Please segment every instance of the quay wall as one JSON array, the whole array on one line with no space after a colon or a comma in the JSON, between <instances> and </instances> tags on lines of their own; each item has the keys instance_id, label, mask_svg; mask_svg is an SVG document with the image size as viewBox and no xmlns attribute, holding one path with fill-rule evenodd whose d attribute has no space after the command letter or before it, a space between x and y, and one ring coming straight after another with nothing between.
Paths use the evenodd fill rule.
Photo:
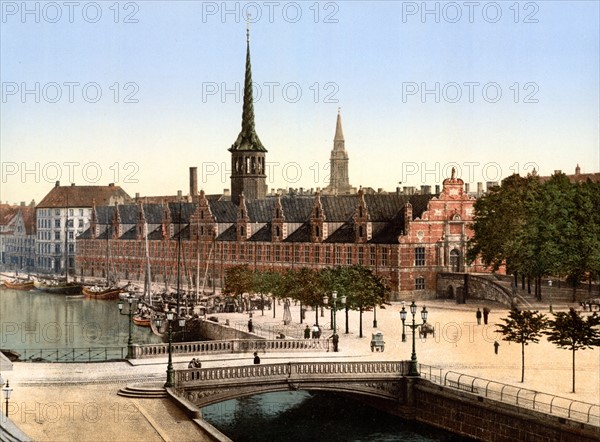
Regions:
<instances>
[{"instance_id":1,"label":"quay wall","mask_svg":"<svg viewBox=\"0 0 600 442\"><path fill-rule=\"evenodd\" d=\"M200 334L204 339L211 340L222 340L245 339L250 339L254 340L263 338L257 335L233 328L225 324L207 320L204 320L199 323Z\"/></svg>"},{"instance_id":2,"label":"quay wall","mask_svg":"<svg viewBox=\"0 0 600 442\"><path fill-rule=\"evenodd\" d=\"M598 441L600 437L600 427L546 414L455 390L437 385L422 379L413 384L411 392L413 412L411 417L415 420L447 430L457 434L481 440L495 442L511 442L516 440L529 441L574 441L587 442Z\"/></svg>"}]
</instances>

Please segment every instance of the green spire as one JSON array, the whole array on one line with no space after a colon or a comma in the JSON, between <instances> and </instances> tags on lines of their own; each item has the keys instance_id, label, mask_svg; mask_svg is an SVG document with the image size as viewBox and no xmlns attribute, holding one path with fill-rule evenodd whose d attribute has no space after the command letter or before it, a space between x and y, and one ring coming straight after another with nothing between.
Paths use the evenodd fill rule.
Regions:
<instances>
[{"instance_id":1,"label":"green spire","mask_svg":"<svg viewBox=\"0 0 600 442\"><path fill-rule=\"evenodd\" d=\"M249 22L247 28L247 47L244 92L244 96L242 118L242 129L236 140L228 151L252 151L267 152L255 131L253 100L252 81L249 35Z\"/></svg>"}]
</instances>

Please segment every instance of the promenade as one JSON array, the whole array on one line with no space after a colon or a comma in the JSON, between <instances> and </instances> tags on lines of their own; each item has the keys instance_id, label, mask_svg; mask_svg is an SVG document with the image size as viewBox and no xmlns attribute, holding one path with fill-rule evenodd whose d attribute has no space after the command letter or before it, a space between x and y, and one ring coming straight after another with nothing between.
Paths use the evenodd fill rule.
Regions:
<instances>
[{"instance_id":1,"label":"promenade","mask_svg":"<svg viewBox=\"0 0 600 442\"><path fill-rule=\"evenodd\" d=\"M139 399L117 396L117 390L130 384L142 382L163 383L165 379L166 357L121 362L60 364L56 363L15 363L13 371L2 372L2 376L9 379L14 391L10 401L10 418L35 441L172 441L202 440L197 427L168 399ZM600 353L598 349L578 351L576 357L577 379L577 393L571 394L571 351L559 349L542 338L539 344L530 344L525 351L525 382L521 384L521 346L500 340L493 325L508 314L506 307L490 302L471 302L465 305L442 301L427 301L428 322L436 328L435 336L416 340L416 351L420 363L590 403L597 403L600 396ZM402 326L399 315L400 303L377 309L377 329L373 328L373 311L363 313L363 339L358 336L359 313L351 311L349 315L349 334L345 334L344 311L338 311L337 324L340 337L340 352L274 353L260 353L261 363L275 363L289 361L334 361L405 360L410 358L412 345L411 329L406 328L406 342L401 342ZM256 333L268 338L284 329L290 333L315 324L315 311L306 311L305 324L299 325L299 306L291 306L293 327L283 328L283 305L278 305L274 320L272 310L254 311L252 317ZM200 356L203 368L233 365L252 364L252 353ZM216 315L223 324L228 319L231 326L247 331L248 314L229 313ZM385 341L385 352L371 351L370 338L373 331L382 331ZM491 309L488 325L477 325L475 314L477 307ZM329 310L325 310L325 316L318 318L325 336L331 335ZM175 369L187 368L190 357L174 357ZM494 354L494 340L500 342L499 353ZM554 309L567 309L566 305L555 305ZM422 303L415 319L419 322ZM412 320L409 312L407 322Z\"/></svg>"}]
</instances>

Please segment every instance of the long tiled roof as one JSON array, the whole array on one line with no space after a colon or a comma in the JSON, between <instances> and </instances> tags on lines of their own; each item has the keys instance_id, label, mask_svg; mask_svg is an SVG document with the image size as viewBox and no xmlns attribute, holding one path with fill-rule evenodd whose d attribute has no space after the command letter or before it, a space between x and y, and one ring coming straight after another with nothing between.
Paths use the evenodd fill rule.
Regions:
<instances>
[{"instance_id":1,"label":"long tiled roof","mask_svg":"<svg viewBox=\"0 0 600 442\"><path fill-rule=\"evenodd\" d=\"M402 234L404 226L404 207L409 201L413 208L413 218L421 217L432 195L420 195L376 194L364 196L372 227L372 237L369 242L376 243L394 243L398 241L398 236ZM352 218L357 206L358 197L354 195L324 195L320 197L326 222L341 224L335 231L330 231L326 242L335 243L354 242L354 222ZM310 227L308 222L315 202L314 196L285 196L280 199L285 222L300 225L295 231L290 232L284 242L310 242ZM246 205L250 223L266 224L251 236L250 241L270 241L272 230L271 222L276 202L275 197L261 200L247 200ZM221 241L235 241L236 237L235 225L238 214L238 206L231 201L208 200L209 207L217 222L221 224L232 224L216 238ZM161 239L160 225L163 218L164 204L151 203L142 205L147 222L152 232L149 239ZM121 222L128 230L123 234L122 239L134 239L139 208L137 204L118 205ZM186 202L169 202L168 207L173 225L188 224L198 204ZM96 206L97 221L99 225L113 224L115 206ZM182 230L182 238L189 238L189 228L185 226ZM90 238L87 230L79 239ZM106 234L102 232L100 239L105 238Z\"/></svg>"}]
</instances>

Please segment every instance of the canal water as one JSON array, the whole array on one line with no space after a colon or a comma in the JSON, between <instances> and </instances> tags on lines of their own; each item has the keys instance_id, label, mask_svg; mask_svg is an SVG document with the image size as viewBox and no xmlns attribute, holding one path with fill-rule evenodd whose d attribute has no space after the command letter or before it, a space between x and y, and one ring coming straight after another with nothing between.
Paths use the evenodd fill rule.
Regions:
<instances>
[{"instance_id":1,"label":"canal water","mask_svg":"<svg viewBox=\"0 0 600 442\"><path fill-rule=\"evenodd\" d=\"M82 348L126 347L128 338L128 316L119 314L118 301L93 300L82 297L71 297L63 295L54 295L35 290L25 292L0 288L0 349L24 350ZM161 339L153 334L149 328L134 326L132 336L133 343L161 343Z\"/></svg>"},{"instance_id":2,"label":"canal water","mask_svg":"<svg viewBox=\"0 0 600 442\"><path fill-rule=\"evenodd\" d=\"M330 393L320 392L292 391L256 395L223 402L202 408L202 417L236 442L264 440L306 442L326 441L331 442L340 441L463 441L468 439L440 430L384 413L357 401Z\"/></svg>"}]
</instances>

